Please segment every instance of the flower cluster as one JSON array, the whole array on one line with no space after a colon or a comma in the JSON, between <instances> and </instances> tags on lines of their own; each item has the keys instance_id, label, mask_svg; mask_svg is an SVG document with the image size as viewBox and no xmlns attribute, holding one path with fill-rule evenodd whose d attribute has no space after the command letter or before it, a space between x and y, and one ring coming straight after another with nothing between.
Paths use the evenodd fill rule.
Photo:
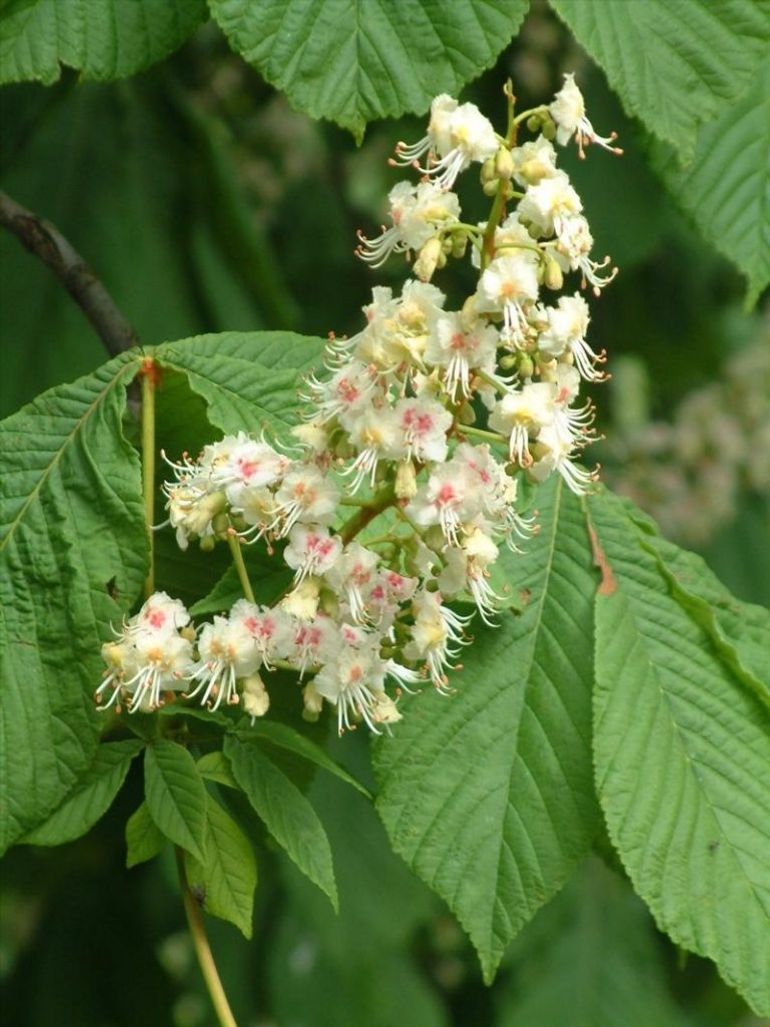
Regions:
<instances>
[{"instance_id":1,"label":"flower cluster","mask_svg":"<svg viewBox=\"0 0 770 1027\"><path fill-rule=\"evenodd\" d=\"M363 720L374 732L400 719L397 696L425 679L445 693L475 610L491 626L503 598L491 585L491 571L504 545L516 553L537 526L518 509L521 476L540 482L554 472L576 493L586 490L596 475L576 462L593 437L591 401L580 399L581 383L602 381L604 356L586 342L590 311L578 290L547 303L572 271L597 294L616 272L591 256L592 239L579 197L558 164L553 142L611 145L594 133L571 75L551 104L516 116L510 90L507 133L501 137L474 105L439 96L433 103L426 137L413 145L399 144L393 164L416 167L421 179L397 184L390 192L390 223L374 240L359 235L358 256L374 267L398 252L413 260L414 274L399 291L375 287L362 330L350 338L330 338L322 372L307 377L301 395L307 413L289 441L233 435L171 465L174 475L164 486L169 520L183 549L196 539L205 548L227 538L233 550L247 597L194 633L185 610L162 594L153 596L104 653L109 669L100 690L129 697L129 710L155 708L179 690L210 708L239 703L252 718L264 714L270 702L262 675L277 668L294 670L302 682L306 717L317 717L325 701L336 708L340 732ZM268 606L255 603L240 546L257 542L268 547L294 573L291 587ZM493 198L489 220L476 226L463 222L454 180L474 163L479 164L483 192ZM478 274L476 289L454 310L432 279L438 269L469 252ZM162 610L166 626L148 637L148 610ZM524 122L536 137L523 143L518 136Z\"/></svg>"}]
</instances>

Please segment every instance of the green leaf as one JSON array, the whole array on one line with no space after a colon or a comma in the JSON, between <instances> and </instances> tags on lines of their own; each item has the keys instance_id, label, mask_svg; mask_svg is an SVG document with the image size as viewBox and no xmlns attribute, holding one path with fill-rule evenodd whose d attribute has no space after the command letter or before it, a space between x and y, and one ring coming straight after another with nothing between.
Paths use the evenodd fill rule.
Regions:
<instances>
[{"instance_id":1,"label":"green leaf","mask_svg":"<svg viewBox=\"0 0 770 1027\"><path fill-rule=\"evenodd\" d=\"M224 432L248 431L257 433L266 427L280 433L297 422L300 405L297 395L300 375L316 366L322 354L324 341L287 332L227 332L214 335L206 335L164 344L154 351L155 358L161 365L186 373L191 388L208 402L208 418Z\"/></svg>"},{"instance_id":2,"label":"green leaf","mask_svg":"<svg viewBox=\"0 0 770 1027\"><path fill-rule=\"evenodd\" d=\"M629 114L640 118L655 136L672 144L685 162L693 156L697 131L747 88L770 42L770 3L766 0L720 0L719 4L697 0L646 0L642 2L614 3L603 0L550 0L552 6L604 72Z\"/></svg>"},{"instance_id":3,"label":"green leaf","mask_svg":"<svg viewBox=\"0 0 770 1027\"><path fill-rule=\"evenodd\" d=\"M147 539L144 525L138 456L122 435L126 385L137 371L137 356L126 354L72 384L51 390L0 424L0 479L4 484L0 509L0 649L4 653L0 707L0 852L41 823L62 801L94 759L101 720L91 698L103 671L100 648L138 595L146 571Z\"/></svg>"},{"instance_id":4,"label":"green leaf","mask_svg":"<svg viewBox=\"0 0 770 1027\"><path fill-rule=\"evenodd\" d=\"M211 12L235 50L256 67L267 81L286 93L293 106L315 118L329 118L361 137L367 121L410 111L422 113L438 93L457 94L466 83L491 66L521 24L527 9L526 0L453 0L451 6L431 0L423 3L401 0L263 0L258 5L247 0L210 0Z\"/></svg>"},{"instance_id":5,"label":"green leaf","mask_svg":"<svg viewBox=\"0 0 770 1027\"><path fill-rule=\"evenodd\" d=\"M243 743L232 736L225 738L224 751L230 762L233 775L251 804L270 832L304 874L326 893L336 910L338 902L330 846L324 829L311 804L291 780L256 746Z\"/></svg>"},{"instance_id":6,"label":"green leaf","mask_svg":"<svg viewBox=\"0 0 770 1027\"><path fill-rule=\"evenodd\" d=\"M161 740L147 748L145 758L145 781L147 806L154 822L169 839L200 861L204 859L206 835L206 791L192 756L185 748L174 742Z\"/></svg>"},{"instance_id":7,"label":"green leaf","mask_svg":"<svg viewBox=\"0 0 770 1027\"><path fill-rule=\"evenodd\" d=\"M560 483L551 482L538 492L541 533L527 543L510 586L526 599L522 614L502 613L497 629L475 631L476 641L462 654L463 672L451 679L458 692L446 700L428 690L405 703L404 720L375 749L375 772L382 787L376 803L394 848L449 905L476 946L487 981L492 977L507 943L536 910L563 885L589 847L600 822L592 785L591 744L592 629L592 576L590 552L578 502Z\"/></svg>"},{"instance_id":8,"label":"green leaf","mask_svg":"<svg viewBox=\"0 0 770 1027\"><path fill-rule=\"evenodd\" d=\"M732 596L699 556L683 550L659 537L641 538L641 545L657 556L659 569L668 582L674 596L687 613L708 633L721 656L738 678L754 690L762 702L770 707L770 612L767 608L741 601Z\"/></svg>"},{"instance_id":9,"label":"green leaf","mask_svg":"<svg viewBox=\"0 0 770 1027\"><path fill-rule=\"evenodd\" d=\"M239 785L232 775L229 762L221 750L217 750L204 754L197 762L198 771L202 777L229 788L238 789Z\"/></svg>"},{"instance_id":10,"label":"green leaf","mask_svg":"<svg viewBox=\"0 0 770 1027\"><path fill-rule=\"evenodd\" d=\"M253 902L257 879L257 867L252 846L229 815L211 797L207 795L207 837L205 862L200 862L189 856L184 859L188 881L195 894L202 896L202 907L209 913L233 923L248 940L252 937Z\"/></svg>"},{"instance_id":11,"label":"green leaf","mask_svg":"<svg viewBox=\"0 0 770 1027\"><path fill-rule=\"evenodd\" d=\"M338 764L317 744L290 726L276 721L257 719L254 724L240 728L238 735L242 741L266 742L294 753L349 784L367 798L372 798L368 790Z\"/></svg>"},{"instance_id":12,"label":"green leaf","mask_svg":"<svg viewBox=\"0 0 770 1027\"><path fill-rule=\"evenodd\" d=\"M605 493L588 503L604 578L596 600L595 756L597 786L610 836L638 893L647 902L660 927L681 945L714 960L722 976L762 1014L770 1012L770 807L770 716L721 658L710 637L673 596L655 555L639 544L637 533L622 504Z\"/></svg>"},{"instance_id":13,"label":"green leaf","mask_svg":"<svg viewBox=\"0 0 770 1027\"><path fill-rule=\"evenodd\" d=\"M143 69L174 51L207 17L205 0L43 0L29 0L0 15L0 83L36 80L49 85L60 77L62 64L78 70L84 78L106 80L125 77Z\"/></svg>"},{"instance_id":14,"label":"green leaf","mask_svg":"<svg viewBox=\"0 0 770 1027\"><path fill-rule=\"evenodd\" d=\"M501 1002L495 1027L540 1027L563 1024L578 1027L685 1027L686 1019L670 997L652 922L644 906L625 881L605 867L598 859L591 858L562 892L526 927L514 944L512 974L501 989Z\"/></svg>"},{"instance_id":15,"label":"green leaf","mask_svg":"<svg viewBox=\"0 0 770 1027\"><path fill-rule=\"evenodd\" d=\"M131 761L144 746L140 739L105 743L99 746L93 764L62 804L44 823L30 832L22 839L23 843L44 846L55 846L71 841L85 834L108 810L126 778Z\"/></svg>"},{"instance_id":16,"label":"green leaf","mask_svg":"<svg viewBox=\"0 0 770 1027\"><path fill-rule=\"evenodd\" d=\"M261 542L242 547L244 560L257 603L272 605L292 581L292 574L277 554L269 555ZM212 590L190 608L190 612L197 617L229 610L235 602L245 596L236 570L232 562Z\"/></svg>"},{"instance_id":17,"label":"green leaf","mask_svg":"<svg viewBox=\"0 0 770 1027\"><path fill-rule=\"evenodd\" d=\"M146 802L143 802L127 822L125 832L127 849L126 866L129 868L153 858L161 851L167 841L166 837L153 820Z\"/></svg>"},{"instance_id":18,"label":"green leaf","mask_svg":"<svg viewBox=\"0 0 770 1027\"><path fill-rule=\"evenodd\" d=\"M735 104L722 111L719 118L700 129L693 162L683 169L678 168L665 147L654 155L653 162L672 194L708 242L734 263L747 277L749 286L748 303L753 304L770 281L770 57L760 69L750 90Z\"/></svg>"}]
</instances>

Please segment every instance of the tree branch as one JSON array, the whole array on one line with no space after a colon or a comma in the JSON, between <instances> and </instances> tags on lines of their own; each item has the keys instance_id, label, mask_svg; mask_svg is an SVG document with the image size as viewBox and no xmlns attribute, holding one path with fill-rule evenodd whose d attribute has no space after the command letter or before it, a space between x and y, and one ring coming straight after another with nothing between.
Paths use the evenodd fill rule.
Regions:
<instances>
[{"instance_id":1,"label":"tree branch","mask_svg":"<svg viewBox=\"0 0 770 1027\"><path fill-rule=\"evenodd\" d=\"M42 218L18 204L5 193L0 190L0 224L16 236L25 247L51 269L86 315L112 357L137 344L137 336L131 325L118 309L105 288L89 266L52 223Z\"/></svg>"}]
</instances>

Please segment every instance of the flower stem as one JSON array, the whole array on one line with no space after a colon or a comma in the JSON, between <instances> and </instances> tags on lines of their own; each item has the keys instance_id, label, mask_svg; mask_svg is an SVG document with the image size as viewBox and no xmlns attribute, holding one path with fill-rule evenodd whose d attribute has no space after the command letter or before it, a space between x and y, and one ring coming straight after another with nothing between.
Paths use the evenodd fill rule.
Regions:
<instances>
[{"instance_id":1,"label":"flower stem","mask_svg":"<svg viewBox=\"0 0 770 1027\"><path fill-rule=\"evenodd\" d=\"M363 507L346 522L339 531L340 540L345 544L349 542L374 519L393 503L395 497L393 484L387 484L374 497L369 505Z\"/></svg>"},{"instance_id":2,"label":"flower stem","mask_svg":"<svg viewBox=\"0 0 770 1027\"><path fill-rule=\"evenodd\" d=\"M236 535L232 534L228 534L228 542L241 586L245 596L250 602L255 603L255 596L248 575L243 556L241 544Z\"/></svg>"},{"instance_id":3,"label":"flower stem","mask_svg":"<svg viewBox=\"0 0 770 1027\"><path fill-rule=\"evenodd\" d=\"M188 925L201 971L220 1027L238 1027L229 1005L206 934L199 906L192 894L187 879L182 851L176 846L176 860Z\"/></svg>"},{"instance_id":4,"label":"flower stem","mask_svg":"<svg viewBox=\"0 0 770 1027\"><path fill-rule=\"evenodd\" d=\"M491 441L491 442L505 444L507 441L504 436L494 432L473 427L473 426L462 425L458 427L458 433L464 435L470 435Z\"/></svg>"},{"instance_id":5,"label":"flower stem","mask_svg":"<svg viewBox=\"0 0 770 1027\"><path fill-rule=\"evenodd\" d=\"M149 567L144 586L145 597L148 598L154 591L154 533L153 528L155 517L155 366L150 358L142 364L141 381L141 391L142 475L145 521L147 530L149 553Z\"/></svg>"}]
</instances>

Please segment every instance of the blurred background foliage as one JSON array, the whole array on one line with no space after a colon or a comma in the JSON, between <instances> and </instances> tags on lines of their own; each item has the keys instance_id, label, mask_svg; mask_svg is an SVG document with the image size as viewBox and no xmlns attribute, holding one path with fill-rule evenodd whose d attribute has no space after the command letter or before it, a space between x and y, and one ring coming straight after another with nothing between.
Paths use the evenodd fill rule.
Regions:
<instances>
[{"instance_id":1,"label":"blurred background foliage","mask_svg":"<svg viewBox=\"0 0 770 1027\"><path fill-rule=\"evenodd\" d=\"M71 72L53 87L11 86L3 88L2 185L14 199L53 221L93 267L146 343L230 329L287 328L314 335L355 331L372 284L403 281L407 269L396 260L375 275L353 258L356 227L372 230L383 216L385 192L399 176L385 163L395 141L420 136L422 118L373 124L360 149L346 132L296 113L239 58L210 23L170 60L130 81L81 85ZM572 884L515 939L495 986L487 990L467 940L444 908L389 850L384 833L368 803L336 782L318 779L311 789L331 838L341 891L341 915L275 851L260 861L253 943L246 944L230 924L209 920L211 938L240 1024L267 1027L439 1027L477 1025L500 1027L748 1027L759 1023L703 959L681 956L659 932L602 843ZM618 129L626 156L617 162L601 152L563 161L582 196L600 253L610 252L622 275L593 307L592 345L610 351L613 379L598 398L606 439L600 454L608 482L654 514L672 539L702 552L730 588L742 598L770 604L770 323L762 299L753 313L744 309L745 282L692 230L648 167L649 138L625 116L602 78L554 16L536 2L517 39L493 68L465 91L487 113L503 117L502 83L510 74L525 107L551 96L564 69L576 70L597 127ZM114 808L88 837L57 850L16 848L3 860L0 963L5 1021L18 1027L152 1025L209 1027L211 1015L183 923L173 865L162 861L125 871L122 825L141 799L136 767ZM106 356L77 307L45 268L5 232L0 237L3 366L0 413L10 413L44 389L95 368ZM365 739L352 735L333 745L337 757L363 777L368 774ZM450 295L471 282L458 267L442 280ZM179 426L168 424L160 433L183 447ZM467 204L467 221L485 216ZM179 392L180 409L195 400Z\"/></svg>"}]
</instances>

